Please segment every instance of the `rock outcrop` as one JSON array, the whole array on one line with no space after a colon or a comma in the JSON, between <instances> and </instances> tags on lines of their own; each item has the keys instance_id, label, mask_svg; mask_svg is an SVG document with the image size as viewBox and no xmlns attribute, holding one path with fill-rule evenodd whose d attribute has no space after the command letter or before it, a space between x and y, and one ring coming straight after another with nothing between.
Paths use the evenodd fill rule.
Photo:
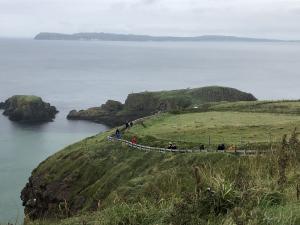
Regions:
<instances>
[{"instance_id":1,"label":"rock outcrop","mask_svg":"<svg viewBox=\"0 0 300 225\"><path fill-rule=\"evenodd\" d=\"M93 107L86 110L82 110L78 111L74 110L70 111L68 115L67 114L67 119L72 120L86 120L105 124L111 126L116 125L114 124L119 124L126 120L127 119L123 116L118 114L123 110L124 106L125 105L117 101L109 100L104 104L103 104L99 107Z\"/></svg>"},{"instance_id":2,"label":"rock outcrop","mask_svg":"<svg viewBox=\"0 0 300 225\"><path fill-rule=\"evenodd\" d=\"M86 199L82 196L71 196L71 191L72 187L70 184L72 181L67 176L66 180L56 181L49 183L47 181L43 176L31 176L28 182L21 192L21 199L25 208L23 212L31 218L31 219L35 219L43 217L50 217L54 215L68 216L72 212L77 211L82 208L84 203ZM72 205L67 205L72 201Z\"/></svg>"},{"instance_id":3,"label":"rock outcrop","mask_svg":"<svg viewBox=\"0 0 300 225\"><path fill-rule=\"evenodd\" d=\"M129 94L124 104L116 101L110 100L99 107L95 107L79 111L73 110L68 114L67 118L71 120L87 120L105 124L111 126L115 126L123 124L127 121L129 121L154 114L158 112L163 112L186 109L195 105L211 102L230 101L228 102L241 101L253 101L257 100L252 94L246 93L232 88L212 86L213 87L207 87L191 89L186 89L169 91L153 92L146 92Z\"/></svg>"},{"instance_id":4,"label":"rock outcrop","mask_svg":"<svg viewBox=\"0 0 300 225\"><path fill-rule=\"evenodd\" d=\"M9 120L20 122L45 122L52 121L55 117L58 112L55 107L50 105L49 103L45 103L40 97L34 96L21 95L17 95L8 99L3 103L0 104L0 108L4 110L3 115L8 116Z\"/></svg>"},{"instance_id":5,"label":"rock outcrop","mask_svg":"<svg viewBox=\"0 0 300 225\"><path fill-rule=\"evenodd\" d=\"M0 110L4 109L5 105L5 103L4 102L0 102Z\"/></svg>"}]
</instances>

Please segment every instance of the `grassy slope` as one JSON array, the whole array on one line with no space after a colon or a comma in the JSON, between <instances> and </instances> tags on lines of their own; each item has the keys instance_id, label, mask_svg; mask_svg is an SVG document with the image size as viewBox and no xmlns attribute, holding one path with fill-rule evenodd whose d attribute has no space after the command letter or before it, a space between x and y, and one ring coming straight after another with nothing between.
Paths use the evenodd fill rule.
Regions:
<instances>
[{"instance_id":1,"label":"grassy slope","mask_svg":"<svg viewBox=\"0 0 300 225\"><path fill-rule=\"evenodd\" d=\"M25 224L42 225L48 225L57 224L61 225L86 224L112 225L119 224L156 224L167 225L173 211L174 203L179 202L185 192L195 192L195 180L193 174L193 166L200 166L202 173L202 181L205 187L212 187L215 191L222 183L233 184L237 178L235 174L241 166L245 169L247 178L251 184L250 191L256 193L253 198L257 207L263 214L264 221L268 220L270 224L297 224L300 219L300 207L295 198L295 183L300 177L299 168L288 168L288 185L284 192L285 203L277 205L267 205L270 203L264 203L265 196L272 195L277 183L277 173L276 165L270 157L238 157L231 155L216 153L173 154L149 153L140 152L115 143L107 143L105 139L106 133L75 144L56 154L38 167L34 174L42 174L50 181L77 178L70 183L73 197L78 196L85 196L88 200L85 207L79 215L63 220L42 220L34 222L29 222ZM231 214L210 219L210 224L231 224ZM95 200L101 200L101 211L87 213Z\"/></svg>"},{"instance_id":2,"label":"grassy slope","mask_svg":"<svg viewBox=\"0 0 300 225\"><path fill-rule=\"evenodd\" d=\"M27 224L58 224L62 225L71 224L163 224L168 224L174 207L174 202L179 202L185 192L195 192L195 181L192 167L197 166L201 167L202 181L205 187L211 187L216 190L220 187L220 182L230 184L235 183L240 166L244 168L244 175L251 184L247 190L256 193L252 199L255 203L255 207L263 214L259 216L253 215L253 218L263 217L263 223L247 223L251 224L299 224L300 206L295 197L295 186L300 177L300 163L287 166L288 184L284 190L285 201L277 205L262 204L265 195L276 190L278 176L277 160L274 156L248 157L239 158L235 156L215 153L172 154L146 153L130 149L117 143L108 143L105 138L111 131L85 140L70 146L46 160L34 171L32 175L42 175L50 182L57 180L68 180L71 187L72 197L83 196L88 199L80 215L68 219L56 221L45 220ZM273 136L278 138L284 133L289 133L292 128L300 125L300 116L296 115L260 113L243 113L205 112L174 115L166 114L145 121L146 128L138 124L126 134L128 138L133 134L137 134L140 141L149 141L147 137L156 135L164 140L180 138L189 142L197 142L202 139L203 134L209 132L220 137L226 134L226 139L236 142L240 131L251 140L265 141L264 133L271 131ZM211 224L232 224L232 213L223 216L209 219ZM87 213L97 200L101 201L101 210L93 213ZM294 108L296 103L289 107Z\"/></svg>"},{"instance_id":3,"label":"grassy slope","mask_svg":"<svg viewBox=\"0 0 300 225\"><path fill-rule=\"evenodd\" d=\"M166 146L169 141L180 143L181 142L190 142L189 147L197 147L202 143L208 146L208 140L210 135L212 145L222 143L240 145L241 139L243 143L266 143L270 142L270 137L272 142L279 142L284 134L291 131L296 127L300 128L300 115L279 114L261 113L233 112L204 112L202 113L193 113L173 115L171 114L164 114L153 118L144 122L145 127L140 124L134 126L126 136L129 138L134 135L138 137L142 143L149 144L147 140L154 142L153 139L157 139L156 143L159 139L159 144Z\"/></svg>"},{"instance_id":4,"label":"grassy slope","mask_svg":"<svg viewBox=\"0 0 300 225\"><path fill-rule=\"evenodd\" d=\"M222 154L190 154L184 155L164 154L153 152L146 153L133 150L118 143L111 143L106 140L107 132L101 135L89 138L83 141L70 146L51 157L39 165L32 175L43 175L48 181L59 180L66 178L77 177L72 183L73 187L73 191L72 195L75 196L79 193L88 198L102 200L102 204L106 205L116 198L129 200L133 197L148 195L161 195L160 197L167 198L172 196L172 192L177 194L183 191L192 191L194 187L191 171L191 165L203 163L209 160L213 164L218 163L220 168L226 165L236 157ZM92 206L92 202L88 202L86 207ZM159 186L159 194L154 190Z\"/></svg>"},{"instance_id":5,"label":"grassy slope","mask_svg":"<svg viewBox=\"0 0 300 225\"><path fill-rule=\"evenodd\" d=\"M233 101L236 101L243 98L243 99L250 98L246 100L252 100L256 98L253 95L245 93L233 88L224 87L216 86L210 86L206 87L197 88L189 89L176 90L168 91L149 92L162 99L179 98L190 99L193 104L199 104L207 102L217 102L226 99Z\"/></svg>"},{"instance_id":6,"label":"grassy slope","mask_svg":"<svg viewBox=\"0 0 300 225\"><path fill-rule=\"evenodd\" d=\"M283 101L251 101L229 102L225 102L200 104L198 105L199 109L194 109L194 111L225 111L248 112L260 112L271 113L294 114L300 114L300 100L296 101L296 100L287 100Z\"/></svg>"}]
</instances>

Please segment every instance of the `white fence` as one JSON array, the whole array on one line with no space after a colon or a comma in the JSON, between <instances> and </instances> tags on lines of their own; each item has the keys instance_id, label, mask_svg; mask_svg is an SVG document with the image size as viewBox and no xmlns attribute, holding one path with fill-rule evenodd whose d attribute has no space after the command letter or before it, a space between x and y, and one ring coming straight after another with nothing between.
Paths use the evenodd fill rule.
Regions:
<instances>
[{"instance_id":1,"label":"white fence","mask_svg":"<svg viewBox=\"0 0 300 225\"><path fill-rule=\"evenodd\" d=\"M108 141L114 141L123 143L132 148L138 149L139 150L148 152L151 151L155 151L163 153L171 152L172 153L193 153L198 152L196 153L203 152L215 152L215 151L204 150L196 149L174 149L162 148L147 146L137 144L133 144L132 142L122 139L120 139L113 137L109 136L107 137ZM245 150L223 151L219 151L219 150L216 152L228 153L232 153L244 155L252 155L258 153L265 153L266 151L249 150Z\"/></svg>"}]
</instances>

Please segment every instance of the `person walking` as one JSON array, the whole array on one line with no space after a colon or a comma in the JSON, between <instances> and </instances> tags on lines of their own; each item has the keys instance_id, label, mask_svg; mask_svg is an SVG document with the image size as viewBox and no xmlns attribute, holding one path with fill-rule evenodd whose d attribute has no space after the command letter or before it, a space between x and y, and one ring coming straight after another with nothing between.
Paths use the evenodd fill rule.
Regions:
<instances>
[{"instance_id":1,"label":"person walking","mask_svg":"<svg viewBox=\"0 0 300 225\"><path fill-rule=\"evenodd\" d=\"M119 129L117 129L115 133L115 136L117 139L121 139L121 133Z\"/></svg>"},{"instance_id":2,"label":"person walking","mask_svg":"<svg viewBox=\"0 0 300 225\"><path fill-rule=\"evenodd\" d=\"M132 145L133 144L137 144L137 140L136 136L133 136L131 140Z\"/></svg>"}]
</instances>

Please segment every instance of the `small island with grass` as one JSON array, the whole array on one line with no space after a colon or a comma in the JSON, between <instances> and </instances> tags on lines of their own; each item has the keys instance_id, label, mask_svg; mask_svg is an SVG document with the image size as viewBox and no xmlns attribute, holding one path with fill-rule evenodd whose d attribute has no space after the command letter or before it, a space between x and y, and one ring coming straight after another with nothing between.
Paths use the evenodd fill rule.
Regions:
<instances>
[{"instance_id":1,"label":"small island with grass","mask_svg":"<svg viewBox=\"0 0 300 225\"><path fill-rule=\"evenodd\" d=\"M40 97L29 95L16 95L11 97L4 102L0 103L0 109L4 109L3 115L7 116L10 120L18 122L48 122L53 120L58 112L56 108L48 103L44 102Z\"/></svg>"}]
</instances>

